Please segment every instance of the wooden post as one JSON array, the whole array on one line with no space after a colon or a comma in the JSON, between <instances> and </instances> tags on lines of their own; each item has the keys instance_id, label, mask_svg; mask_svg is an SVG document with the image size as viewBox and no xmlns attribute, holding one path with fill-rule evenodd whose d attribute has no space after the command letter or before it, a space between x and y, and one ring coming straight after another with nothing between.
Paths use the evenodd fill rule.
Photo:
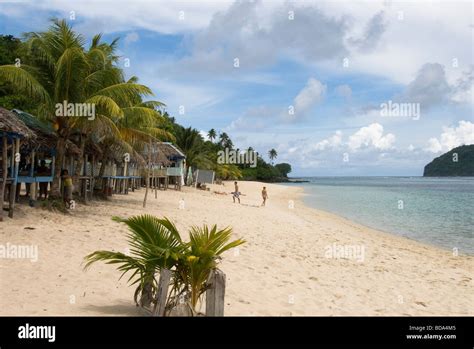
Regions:
<instances>
[{"instance_id":1,"label":"wooden post","mask_svg":"<svg viewBox=\"0 0 474 349\"><path fill-rule=\"evenodd\" d=\"M84 199L86 203L88 199L87 194L88 190L87 179L88 175L87 170L88 154L85 154L84 157L83 171L84 181Z\"/></svg>"},{"instance_id":2,"label":"wooden post","mask_svg":"<svg viewBox=\"0 0 474 349\"><path fill-rule=\"evenodd\" d=\"M13 141L12 139L12 163L11 172L12 178L10 190L9 216L11 218L13 218L14 207L15 205L16 192L17 180L18 176L19 162L16 161L16 154L19 153L20 144L19 143L19 138L18 138Z\"/></svg>"},{"instance_id":3,"label":"wooden post","mask_svg":"<svg viewBox=\"0 0 474 349\"><path fill-rule=\"evenodd\" d=\"M152 143L150 139L149 143L148 152L148 163L146 173L146 189L144 197L143 206L144 209L146 207L146 203L148 192L150 185L150 175L151 157L151 147Z\"/></svg>"},{"instance_id":4,"label":"wooden post","mask_svg":"<svg viewBox=\"0 0 474 349\"><path fill-rule=\"evenodd\" d=\"M165 314L166 301L168 293L168 291L171 275L171 271L167 269L161 269L160 276L158 284L158 289L156 299L156 303L151 316L164 316Z\"/></svg>"},{"instance_id":5,"label":"wooden post","mask_svg":"<svg viewBox=\"0 0 474 349\"><path fill-rule=\"evenodd\" d=\"M30 175L33 179L33 183L30 184L30 188L29 201L30 206L34 206L34 202L36 199L36 184L34 175L36 160L36 155L35 151L32 151L31 156L31 162ZM52 168L52 172L50 173L54 174L54 157L53 159Z\"/></svg>"},{"instance_id":6,"label":"wooden post","mask_svg":"<svg viewBox=\"0 0 474 349\"><path fill-rule=\"evenodd\" d=\"M91 168L91 189L90 198L92 201L94 192L95 184L95 164L96 158L95 160L95 156L93 153L92 157Z\"/></svg>"},{"instance_id":7,"label":"wooden post","mask_svg":"<svg viewBox=\"0 0 474 349\"><path fill-rule=\"evenodd\" d=\"M157 197L157 184L156 182L157 178L155 178L155 167L153 167L152 173L153 179L153 183L155 194L155 200Z\"/></svg>"},{"instance_id":8,"label":"wooden post","mask_svg":"<svg viewBox=\"0 0 474 349\"><path fill-rule=\"evenodd\" d=\"M8 143L7 134L4 132L2 135L2 172L3 170L2 177L2 181L3 180L0 187L0 201L1 205L0 210L0 221L3 221L3 211L4 199L5 189L7 177L7 169L8 171L7 164L7 149Z\"/></svg>"},{"instance_id":9,"label":"wooden post","mask_svg":"<svg viewBox=\"0 0 474 349\"><path fill-rule=\"evenodd\" d=\"M220 270L215 268L210 274L208 280L210 287L206 292L206 316L216 317L217 316L224 316L224 307L225 289L225 285L226 279L225 274Z\"/></svg>"}]
</instances>

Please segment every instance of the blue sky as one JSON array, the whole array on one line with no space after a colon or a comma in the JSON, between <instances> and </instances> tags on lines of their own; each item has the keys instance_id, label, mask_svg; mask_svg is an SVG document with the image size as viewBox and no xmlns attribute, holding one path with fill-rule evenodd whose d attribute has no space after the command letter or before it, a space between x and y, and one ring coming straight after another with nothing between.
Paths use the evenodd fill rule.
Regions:
<instances>
[{"instance_id":1,"label":"blue sky","mask_svg":"<svg viewBox=\"0 0 474 349\"><path fill-rule=\"evenodd\" d=\"M227 132L239 148L253 147L263 155L274 147L279 153L277 161L292 163L294 176L317 175L421 175L425 164L438 155L458 145L474 143L473 92L473 27L470 2L322 1L281 2L277 1L188 1L166 2L146 0L130 1L60 1L48 0L12 2L0 0L0 33L18 35L24 32L46 30L49 17L65 18L89 40L94 33L102 32L106 41L120 36L119 52L121 56L127 75L135 75L154 90L156 99L166 103L168 111L182 124L205 132L212 128ZM388 116L382 114L382 104L390 102L399 106L420 106L419 118L411 112ZM184 107L184 114L179 113L180 106Z\"/></svg>"}]
</instances>

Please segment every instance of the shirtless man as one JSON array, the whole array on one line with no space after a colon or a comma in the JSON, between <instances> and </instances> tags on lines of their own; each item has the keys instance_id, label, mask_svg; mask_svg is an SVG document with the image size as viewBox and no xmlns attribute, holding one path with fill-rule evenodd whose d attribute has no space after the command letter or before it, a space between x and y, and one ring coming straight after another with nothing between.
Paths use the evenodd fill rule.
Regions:
<instances>
[{"instance_id":1,"label":"shirtless man","mask_svg":"<svg viewBox=\"0 0 474 349\"><path fill-rule=\"evenodd\" d=\"M266 188L267 187L263 187L262 194L263 201L262 206L265 206L267 198L268 198L268 194Z\"/></svg>"},{"instance_id":2,"label":"shirtless man","mask_svg":"<svg viewBox=\"0 0 474 349\"><path fill-rule=\"evenodd\" d=\"M234 204L235 202L236 197L240 205L240 195L239 188L237 182L234 182L235 189L233 193L232 191L233 197L232 197L233 199Z\"/></svg>"}]
</instances>

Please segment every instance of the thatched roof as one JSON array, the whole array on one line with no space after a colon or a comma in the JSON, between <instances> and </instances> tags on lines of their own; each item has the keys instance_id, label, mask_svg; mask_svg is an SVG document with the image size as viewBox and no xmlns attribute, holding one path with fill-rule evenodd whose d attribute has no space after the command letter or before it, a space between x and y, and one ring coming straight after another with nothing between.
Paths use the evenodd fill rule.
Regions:
<instances>
[{"instance_id":1,"label":"thatched roof","mask_svg":"<svg viewBox=\"0 0 474 349\"><path fill-rule=\"evenodd\" d=\"M34 131L37 136L31 143L35 148L40 147L44 147L50 149L56 148L57 140L58 137L52 126L40 120L34 116L26 112L19 110L15 109L11 111L30 129ZM75 155L80 154L80 150L78 146L71 141L69 139L66 143L66 150L69 155Z\"/></svg>"},{"instance_id":2,"label":"thatched roof","mask_svg":"<svg viewBox=\"0 0 474 349\"><path fill-rule=\"evenodd\" d=\"M30 130L16 115L16 114L4 108L0 107L0 131L8 132L9 133L16 134L22 137L32 139L36 137L35 133Z\"/></svg>"},{"instance_id":3,"label":"thatched roof","mask_svg":"<svg viewBox=\"0 0 474 349\"><path fill-rule=\"evenodd\" d=\"M161 165L168 166L172 163L180 159L184 159L185 157L184 153L176 146L168 142L155 142L152 144L151 155L151 159L152 163ZM149 149L148 145L145 145L145 149L140 153L147 162L148 160L148 149Z\"/></svg>"},{"instance_id":4,"label":"thatched roof","mask_svg":"<svg viewBox=\"0 0 474 349\"><path fill-rule=\"evenodd\" d=\"M185 159L186 157L182 151L175 145L169 142L156 142L155 145L159 153L163 154L169 161L176 161L180 159Z\"/></svg>"}]
</instances>

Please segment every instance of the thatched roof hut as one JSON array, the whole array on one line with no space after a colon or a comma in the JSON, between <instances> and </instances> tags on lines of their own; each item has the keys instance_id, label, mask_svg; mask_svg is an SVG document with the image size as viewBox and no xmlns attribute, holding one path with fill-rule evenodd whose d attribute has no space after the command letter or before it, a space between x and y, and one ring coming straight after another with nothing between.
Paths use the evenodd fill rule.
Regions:
<instances>
[{"instance_id":1,"label":"thatched roof hut","mask_svg":"<svg viewBox=\"0 0 474 349\"><path fill-rule=\"evenodd\" d=\"M16 135L23 138L32 139L36 138L36 134L26 126L24 122L19 119L14 113L4 108L0 107L0 131L6 132L13 135Z\"/></svg>"},{"instance_id":2,"label":"thatched roof hut","mask_svg":"<svg viewBox=\"0 0 474 349\"><path fill-rule=\"evenodd\" d=\"M175 145L169 142L156 142L155 145L159 154L163 154L170 162L175 162L179 160L184 159L186 158L185 154Z\"/></svg>"},{"instance_id":3,"label":"thatched roof hut","mask_svg":"<svg viewBox=\"0 0 474 349\"><path fill-rule=\"evenodd\" d=\"M52 126L40 120L34 116L26 112L17 109L13 109L12 113L30 129L34 131L37 136L34 140L30 142L30 148L56 149L56 146L58 137ZM66 150L68 155L75 155L80 154L80 150L78 146L69 140L66 143Z\"/></svg>"}]
</instances>

